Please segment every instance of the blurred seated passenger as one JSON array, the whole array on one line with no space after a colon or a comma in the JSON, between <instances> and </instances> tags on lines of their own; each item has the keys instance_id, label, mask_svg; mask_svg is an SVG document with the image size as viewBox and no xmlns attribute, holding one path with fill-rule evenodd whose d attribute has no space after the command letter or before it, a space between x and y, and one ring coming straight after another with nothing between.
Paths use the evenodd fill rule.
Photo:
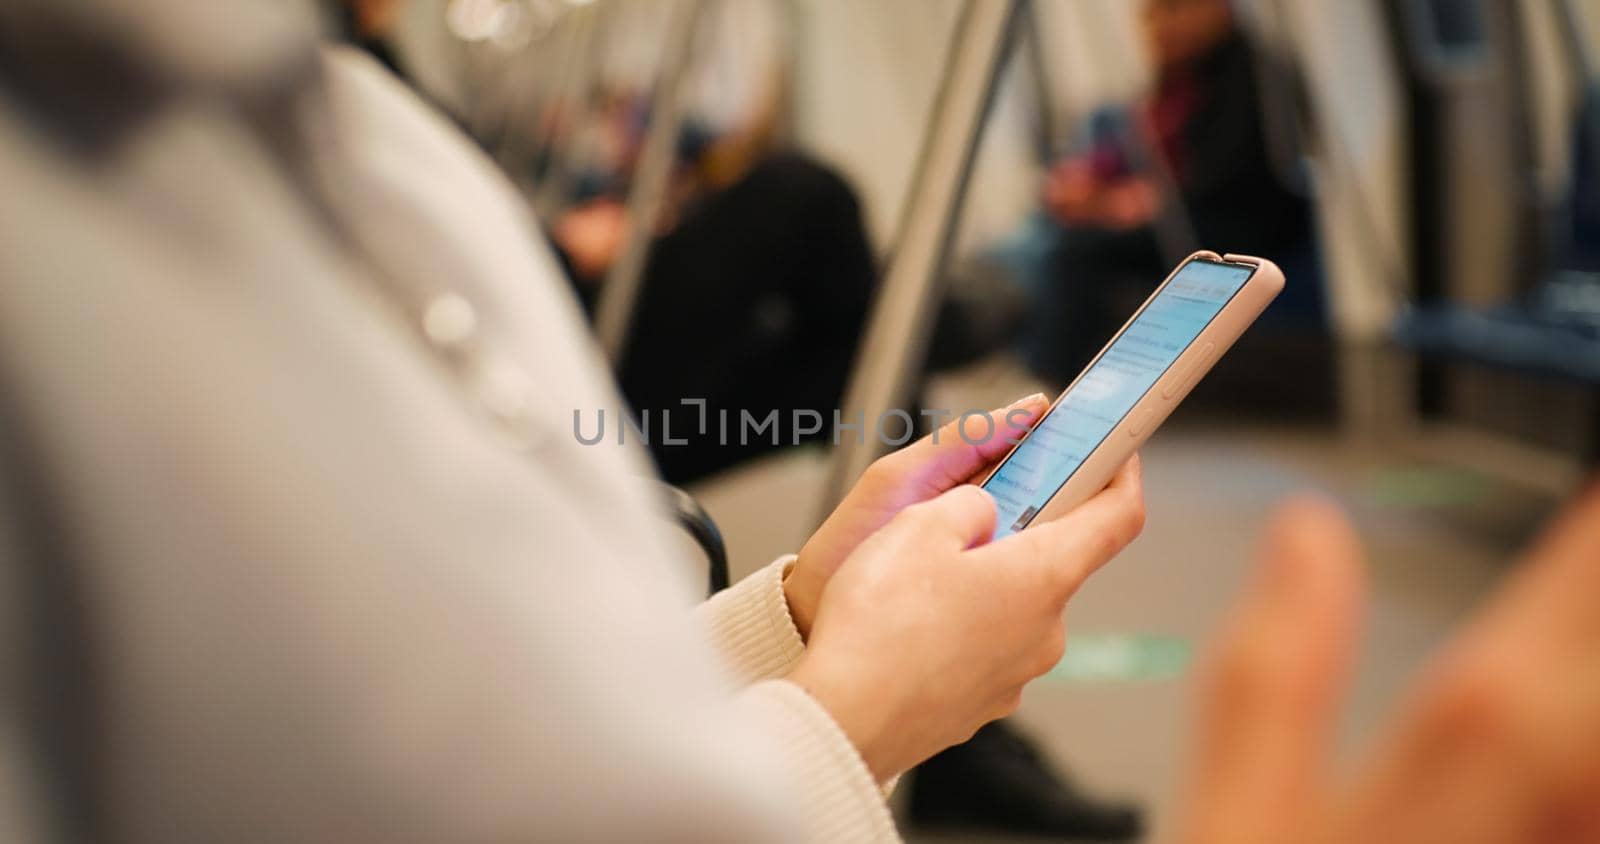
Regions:
<instances>
[{"instance_id":1,"label":"blurred seated passenger","mask_svg":"<svg viewBox=\"0 0 1600 844\"><path fill-rule=\"evenodd\" d=\"M652 247L633 331L618 380L635 410L670 411L682 417L684 398L705 398L710 412L779 411L778 442L791 442L794 411L817 412L830 427L853 363L875 281L873 257L854 192L836 173L800 155L788 154L765 158L733 186L707 197ZM756 438L748 444L691 438L688 446L655 448L656 461L667 480L686 481L725 468L769 449L772 440Z\"/></svg>"},{"instance_id":2,"label":"blurred seated passenger","mask_svg":"<svg viewBox=\"0 0 1600 844\"><path fill-rule=\"evenodd\" d=\"M849 374L875 283L875 266L858 199L850 186L832 169L798 152L769 150L770 129L736 129L717 135L693 123L685 130L663 220L650 248L618 381L632 409L650 418L652 454L666 481L690 482L796 440L795 411L810 411L830 427ZM622 194L626 179L593 175L586 181L600 193L566 212L552 233L584 301L592 304L621 247L627 222ZM777 426L756 437L723 439L715 434L722 411L736 424L744 410L759 418L777 410ZM709 434L699 431L701 411L683 400L704 400ZM673 445L660 436L662 413L671 416ZM639 120L610 120L614 133L627 133ZM613 144L637 150L637 141ZM617 114L633 110L614 105Z\"/></svg>"},{"instance_id":3,"label":"blurred seated passenger","mask_svg":"<svg viewBox=\"0 0 1600 844\"><path fill-rule=\"evenodd\" d=\"M1259 57L1238 26L1229 0L1144 0L1142 29L1155 71L1155 85L1148 95L1124 115L1102 115L1091 125L1091 145L1053 166L1044 183L1042 202L1061 228L1052 259L1053 267L1025 339L1030 366L1044 377L1061 383L1075 376L1133 309L1170 270L1175 257L1164 254L1155 232L1163 195L1155 177L1134 167L1127 149L1141 141L1126 134L1139 132L1145 145L1161 156L1174 177L1184 213L1192 222L1198 247L1258 255L1283 261L1285 254L1309 249L1312 223L1308 203L1285 187L1271 163L1258 78Z\"/></svg>"}]
</instances>

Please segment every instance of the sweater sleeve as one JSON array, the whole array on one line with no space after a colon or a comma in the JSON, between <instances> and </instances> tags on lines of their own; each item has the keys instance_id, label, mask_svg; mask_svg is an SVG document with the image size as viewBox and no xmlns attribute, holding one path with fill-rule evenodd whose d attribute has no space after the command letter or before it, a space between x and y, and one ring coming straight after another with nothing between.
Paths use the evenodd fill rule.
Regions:
<instances>
[{"instance_id":1,"label":"sweater sleeve","mask_svg":"<svg viewBox=\"0 0 1600 844\"><path fill-rule=\"evenodd\" d=\"M795 555L786 555L709 599L696 610L713 641L740 688L757 682L786 676L804 651L804 644L790 614L783 588L783 580L794 564Z\"/></svg>"},{"instance_id":2,"label":"sweater sleeve","mask_svg":"<svg viewBox=\"0 0 1600 844\"><path fill-rule=\"evenodd\" d=\"M742 691L738 702L785 750L797 803L806 807L807 826L804 837L807 841L894 842L901 841L886 803L887 790L879 787L861 756L828 712L799 686L784 680L763 680Z\"/></svg>"},{"instance_id":3,"label":"sweater sleeve","mask_svg":"<svg viewBox=\"0 0 1600 844\"><path fill-rule=\"evenodd\" d=\"M782 584L793 567L796 556L790 553L712 597L697 609L702 622L709 628L713 642L740 688L785 677L804 651L804 644L790 614ZM843 735L821 707L800 691L810 709L821 715L842 739ZM892 794L901 776L897 774L877 788L883 800ZM755 694L760 699L771 698L772 691ZM855 756L854 748L846 742L846 748Z\"/></svg>"},{"instance_id":4,"label":"sweater sleeve","mask_svg":"<svg viewBox=\"0 0 1600 844\"><path fill-rule=\"evenodd\" d=\"M858 752L827 711L799 686L783 680L805 649L788 608L782 582L793 567L795 555L786 555L709 599L696 610L742 692L738 704L766 725L790 759L801 804L807 806L812 828L807 830L809 841L899 841L885 802L897 783L898 776L878 786Z\"/></svg>"}]
</instances>

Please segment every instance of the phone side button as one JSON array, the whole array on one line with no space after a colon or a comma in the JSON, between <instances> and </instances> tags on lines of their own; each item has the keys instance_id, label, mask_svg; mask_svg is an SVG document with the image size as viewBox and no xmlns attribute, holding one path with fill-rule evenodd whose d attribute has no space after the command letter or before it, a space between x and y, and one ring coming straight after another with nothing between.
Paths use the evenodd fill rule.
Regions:
<instances>
[{"instance_id":1,"label":"phone side button","mask_svg":"<svg viewBox=\"0 0 1600 844\"><path fill-rule=\"evenodd\" d=\"M1197 353L1190 364L1180 377L1172 380L1162 393L1164 398L1171 399L1186 391L1191 387L1210 360L1215 347L1215 342L1207 342Z\"/></svg>"},{"instance_id":2,"label":"phone side button","mask_svg":"<svg viewBox=\"0 0 1600 844\"><path fill-rule=\"evenodd\" d=\"M1137 438L1143 434L1154 416L1154 409L1146 409L1141 411L1134 416L1126 429L1130 438Z\"/></svg>"}]
</instances>

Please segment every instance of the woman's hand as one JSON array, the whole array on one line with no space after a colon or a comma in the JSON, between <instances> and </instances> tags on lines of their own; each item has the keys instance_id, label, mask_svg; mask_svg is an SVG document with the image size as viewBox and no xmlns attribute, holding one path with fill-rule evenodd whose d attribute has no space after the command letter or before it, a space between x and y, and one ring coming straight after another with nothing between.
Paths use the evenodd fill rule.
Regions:
<instances>
[{"instance_id":1,"label":"woman's hand","mask_svg":"<svg viewBox=\"0 0 1600 844\"><path fill-rule=\"evenodd\" d=\"M961 484L972 482L991 467L1050 405L1044 394L1034 394L994 412L955 419L907 448L883 457L870 466L832 514L802 548L784 586L790 610L801 635L807 637L823 588L845 558L865 540L908 506L929 500Z\"/></svg>"},{"instance_id":2,"label":"woman's hand","mask_svg":"<svg viewBox=\"0 0 1600 844\"><path fill-rule=\"evenodd\" d=\"M1133 457L1107 489L1063 517L990 543L997 515L991 497L978 487L963 484L937 497L905 508L851 554L824 589L806 653L790 677L828 709L881 781L972 735L977 728L1016 709L1023 686L1058 662L1064 647L1063 606L1085 579L1129 543L1142 528L1144 514L1138 459Z\"/></svg>"},{"instance_id":3,"label":"woman's hand","mask_svg":"<svg viewBox=\"0 0 1600 844\"><path fill-rule=\"evenodd\" d=\"M1079 157L1059 162L1047 171L1041 193L1041 201L1046 210L1058 221L1065 225L1082 225L1094 222L1097 216L1103 188L1094 174L1092 165L1088 157Z\"/></svg>"},{"instance_id":4,"label":"woman's hand","mask_svg":"<svg viewBox=\"0 0 1600 844\"><path fill-rule=\"evenodd\" d=\"M1115 231L1128 231L1150 225L1160 208L1160 191L1152 180L1141 177L1130 177L1105 188L1096 221L1102 227Z\"/></svg>"},{"instance_id":5,"label":"woman's hand","mask_svg":"<svg viewBox=\"0 0 1600 844\"><path fill-rule=\"evenodd\" d=\"M1328 745L1338 712L1338 697L1352 660L1362 591L1360 546L1344 519L1326 504L1293 504L1277 519L1266 546L1258 582L1231 616L1213 651L1198 724L1200 741L1178 841L1193 844L1252 842L1571 842L1600 840L1600 491L1598 487L1560 518L1480 613L1425 671L1371 759L1348 784L1338 785L1330 772Z\"/></svg>"}]
</instances>

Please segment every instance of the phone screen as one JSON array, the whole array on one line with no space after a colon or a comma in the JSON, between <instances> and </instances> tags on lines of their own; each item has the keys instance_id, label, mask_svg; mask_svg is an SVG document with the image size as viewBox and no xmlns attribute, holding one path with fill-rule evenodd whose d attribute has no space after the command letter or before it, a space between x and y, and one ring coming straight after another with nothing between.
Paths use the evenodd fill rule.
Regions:
<instances>
[{"instance_id":1,"label":"phone screen","mask_svg":"<svg viewBox=\"0 0 1600 844\"><path fill-rule=\"evenodd\" d=\"M1198 259L1189 261L1143 309L983 485L996 501L998 516L995 540L1023 529L1202 332L1251 277L1254 267Z\"/></svg>"}]
</instances>

